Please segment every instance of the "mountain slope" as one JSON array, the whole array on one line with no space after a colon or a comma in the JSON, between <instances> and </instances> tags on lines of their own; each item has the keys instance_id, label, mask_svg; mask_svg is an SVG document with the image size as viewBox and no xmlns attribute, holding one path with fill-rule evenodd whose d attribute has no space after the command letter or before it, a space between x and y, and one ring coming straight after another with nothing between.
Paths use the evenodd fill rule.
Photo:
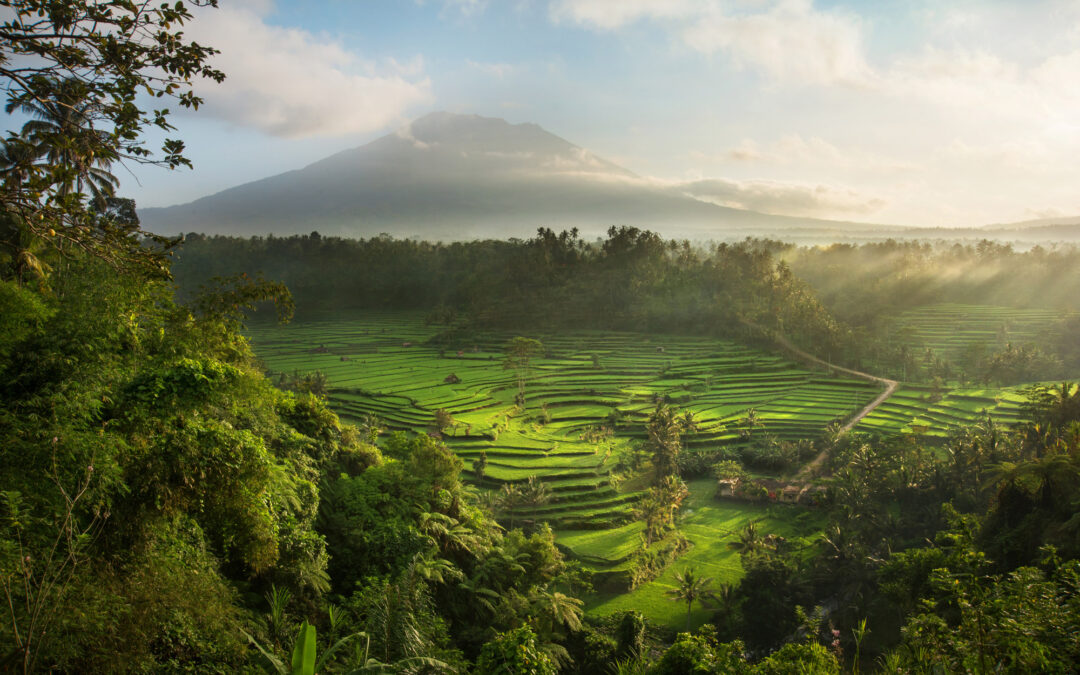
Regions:
<instances>
[{"instance_id":1,"label":"mountain slope","mask_svg":"<svg viewBox=\"0 0 1080 675\"><path fill-rule=\"evenodd\" d=\"M870 225L769 215L719 206L694 199L675 187L642 178L532 124L512 125L500 119L435 112L368 144L333 155L304 168L235 187L184 205L140 211L145 228L167 234L191 231L248 235L305 233L315 230L331 235L372 236L381 233L437 239L463 239L488 236L530 236L540 225L555 229L577 227L587 234L599 234L612 225L634 225L658 230L669 236L729 238L741 234L777 234L803 230L830 232L877 229Z\"/></svg>"}]
</instances>

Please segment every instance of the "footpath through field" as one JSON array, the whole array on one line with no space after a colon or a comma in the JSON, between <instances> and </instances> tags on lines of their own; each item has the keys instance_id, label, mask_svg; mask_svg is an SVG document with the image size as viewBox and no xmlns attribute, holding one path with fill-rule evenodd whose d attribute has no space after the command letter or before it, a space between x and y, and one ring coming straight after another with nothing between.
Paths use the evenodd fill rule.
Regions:
<instances>
[{"instance_id":1,"label":"footpath through field","mask_svg":"<svg viewBox=\"0 0 1080 675\"><path fill-rule=\"evenodd\" d=\"M884 385L885 389L872 401L841 427L841 432L849 431L890 397L899 388L899 382L852 369L832 364L803 350L792 343L785 336L778 334L772 334L772 338L777 345L806 361L827 367L832 370ZM797 477L804 478L808 476L820 466L826 459L828 451L824 450L810 462L801 469ZM767 334L760 326L744 320L744 324L754 329Z\"/></svg>"}]
</instances>

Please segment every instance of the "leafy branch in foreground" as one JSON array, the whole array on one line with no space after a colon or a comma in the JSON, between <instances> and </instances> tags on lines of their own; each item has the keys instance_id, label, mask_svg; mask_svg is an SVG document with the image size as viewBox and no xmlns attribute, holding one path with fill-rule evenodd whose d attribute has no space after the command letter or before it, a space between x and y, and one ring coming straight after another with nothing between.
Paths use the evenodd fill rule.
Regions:
<instances>
[{"instance_id":1,"label":"leafy branch in foreground","mask_svg":"<svg viewBox=\"0 0 1080 675\"><path fill-rule=\"evenodd\" d=\"M147 236L134 221L110 217L103 207L117 181L108 170L112 164L128 161L174 168L190 165L181 140L166 138L158 154L146 147L142 136L149 130L172 131L168 107L153 108L142 102L144 96L196 110L202 101L191 89L197 79L224 80L224 74L210 66L209 59L217 50L186 39L182 27L193 18L192 9L217 5L217 0L197 0L158 4L145 0L0 0L6 19L0 25L0 81L6 92L5 110L25 114L31 118L19 132L7 132L0 161L0 199L4 217L14 219L22 229L58 250L71 249L95 255L118 265L159 257L162 251L141 247L140 237Z\"/></svg>"}]
</instances>

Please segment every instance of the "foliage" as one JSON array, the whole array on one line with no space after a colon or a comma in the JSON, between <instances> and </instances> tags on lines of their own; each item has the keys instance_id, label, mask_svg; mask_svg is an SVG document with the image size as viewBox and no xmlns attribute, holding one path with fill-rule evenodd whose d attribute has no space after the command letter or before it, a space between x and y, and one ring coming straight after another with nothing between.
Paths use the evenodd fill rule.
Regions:
<instances>
[{"instance_id":1,"label":"foliage","mask_svg":"<svg viewBox=\"0 0 1080 675\"><path fill-rule=\"evenodd\" d=\"M649 489L647 493L634 508L634 516L645 523L644 536L644 545L646 549L675 528L675 517L679 508L689 493L683 481L676 476L668 475L657 485Z\"/></svg>"},{"instance_id":2,"label":"foliage","mask_svg":"<svg viewBox=\"0 0 1080 675\"><path fill-rule=\"evenodd\" d=\"M350 440L324 406L313 400L300 415L291 395L274 390L257 371L245 341L229 329L228 319L196 315L173 302L161 282L116 277L102 264L88 259L68 265L49 280L54 291L25 306L37 314L4 355L0 370L8 374L0 384L0 424L4 438L0 487L17 510L19 527L4 534L4 545L45 566L31 571L36 579L50 579L50 560L68 559L71 551L95 562L62 569L53 594L36 595L56 617L86 616L62 632L49 631L39 645L39 662L92 673L102 668L100 644L123 644L125 657L140 663L168 662L175 654L161 645L197 641L205 654L228 660L236 657L235 642L202 629L204 617L226 615L232 592L220 590L226 579L262 584L278 580L309 599L326 589L326 546L312 528L318 500L317 475ZM214 588L214 601L200 606L182 603L162 583ZM85 588L90 574L110 593L76 596L63 589ZM14 608L24 607L28 597L21 584L11 590ZM167 599L175 614L146 612ZM178 555L193 560L187 567L174 563ZM21 609L11 619L26 625ZM89 526L94 536L75 537ZM137 617L140 623L126 623L121 617Z\"/></svg>"},{"instance_id":3,"label":"foliage","mask_svg":"<svg viewBox=\"0 0 1080 675\"><path fill-rule=\"evenodd\" d=\"M158 157L142 143L146 130L171 131L168 107L147 109L139 97L149 93L150 99L173 100L184 108L196 109L202 100L191 89L199 78L221 81L225 76L208 63L215 49L187 40L182 27L193 18L192 9L216 4L216 0L198 0L158 5L113 0L92 3L76 0L15 0L3 3L11 10L1 25L0 72L7 89L6 111L22 110L33 118L20 133L9 132L5 139L2 196L4 216L15 220L20 230L58 251L64 246L99 256L116 264L135 264L157 272L165 271L160 250L144 249L138 243L139 225L87 203L80 188L90 190L99 206L116 181L105 171L109 164L125 160L174 167L188 165L182 140L165 139Z\"/></svg>"},{"instance_id":4,"label":"foliage","mask_svg":"<svg viewBox=\"0 0 1080 675\"><path fill-rule=\"evenodd\" d=\"M538 648L535 634L526 625L516 629L499 634L491 641L485 644L477 661L474 672L478 675L494 675L506 673L512 673L524 675L554 675L556 669L550 658Z\"/></svg>"}]
</instances>

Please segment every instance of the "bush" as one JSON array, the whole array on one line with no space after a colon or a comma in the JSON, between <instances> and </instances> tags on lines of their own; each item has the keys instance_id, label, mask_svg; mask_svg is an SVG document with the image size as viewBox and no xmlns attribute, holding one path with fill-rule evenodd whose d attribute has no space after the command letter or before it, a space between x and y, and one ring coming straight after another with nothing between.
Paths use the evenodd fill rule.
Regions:
<instances>
[{"instance_id":1,"label":"bush","mask_svg":"<svg viewBox=\"0 0 1080 675\"><path fill-rule=\"evenodd\" d=\"M523 626L513 630L497 634L495 638L483 646L474 671L474 675L555 675L556 669L550 658L538 648L536 636L528 626Z\"/></svg>"}]
</instances>

